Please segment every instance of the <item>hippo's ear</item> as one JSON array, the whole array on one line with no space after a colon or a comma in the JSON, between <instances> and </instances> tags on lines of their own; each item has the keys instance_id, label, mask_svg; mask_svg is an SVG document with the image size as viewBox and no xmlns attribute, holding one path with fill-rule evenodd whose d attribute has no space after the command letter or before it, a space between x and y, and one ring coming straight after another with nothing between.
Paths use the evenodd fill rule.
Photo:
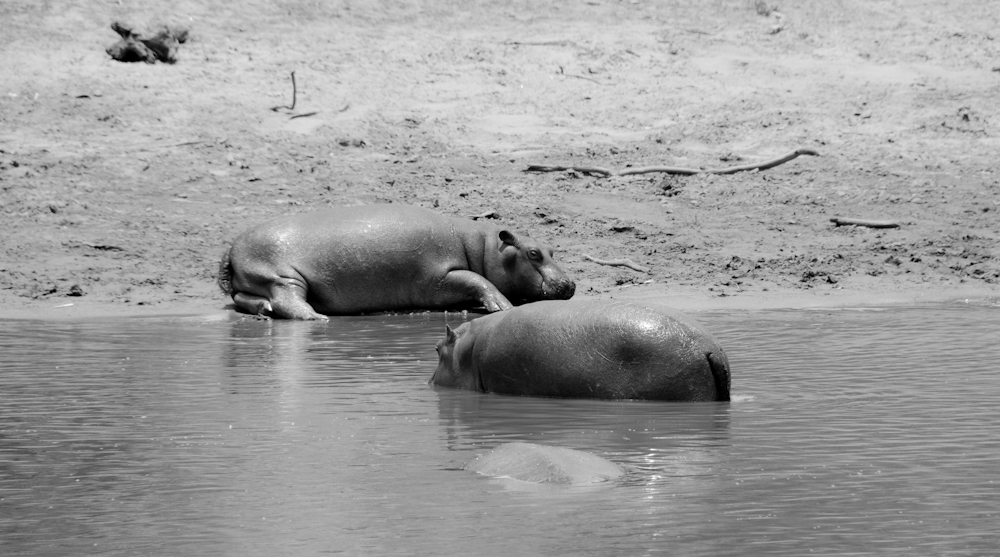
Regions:
<instances>
[{"instance_id":1,"label":"hippo's ear","mask_svg":"<svg viewBox=\"0 0 1000 557\"><path fill-rule=\"evenodd\" d=\"M446 324L446 343L454 343L457 339L457 335L453 329L450 326Z\"/></svg>"},{"instance_id":2,"label":"hippo's ear","mask_svg":"<svg viewBox=\"0 0 1000 557\"><path fill-rule=\"evenodd\" d=\"M520 243L517 237L512 233L506 230L499 231L498 237L501 242L500 250L502 251L505 245L509 245L514 247L520 250Z\"/></svg>"}]
</instances>

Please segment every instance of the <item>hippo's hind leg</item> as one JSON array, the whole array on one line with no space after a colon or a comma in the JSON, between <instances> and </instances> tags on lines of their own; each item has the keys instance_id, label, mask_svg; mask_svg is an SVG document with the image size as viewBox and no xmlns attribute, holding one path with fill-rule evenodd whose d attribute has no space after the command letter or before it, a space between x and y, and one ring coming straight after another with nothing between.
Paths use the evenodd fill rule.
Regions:
<instances>
[{"instance_id":1,"label":"hippo's hind leg","mask_svg":"<svg viewBox=\"0 0 1000 557\"><path fill-rule=\"evenodd\" d=\"M285 279L273 280L266 288L269 292L269 297L240 291L234 292L233 299L237 308L251 314L268 316L289 319L314 320L327 320L327 317L316 312L306 300L306 289L295 280Z\"/></svg>"},{"instance_id":2,"label":"hippo's hind leg","mask_svg":"<svg viewBox=\"0 0 1000 557\"><path fill-rule=\"evenodd\" d=\"M316 320L327 320L327 317L316 312L306 299L306 289L295 281L285 279L271 286L271 311L276 316L289 319Z\"/></svg>"},{"instance_id":3,"label":"hippo's hind leg","mask_svg":"<svg viewBox=\"0 0 1000 557\"><path fill-rule=\"evenodd\" d=\"M726 354L720 350L706 354L714 380L716 389L716 400L721 401L731 401L731 376L730 365Z\"/></svg>"},{"instance_id":4,"label":"hippo's hind leg","mask_svg":"<svg viewBox=\"0 0 1000 557\"><path fill-rule=\"evenodd\" d=\"M267 298L241 292L235 292L232 296L235 305L239 310L252 315L270 315L272 312L272 306L270 302Z\"/></svg>"}]
</instances>

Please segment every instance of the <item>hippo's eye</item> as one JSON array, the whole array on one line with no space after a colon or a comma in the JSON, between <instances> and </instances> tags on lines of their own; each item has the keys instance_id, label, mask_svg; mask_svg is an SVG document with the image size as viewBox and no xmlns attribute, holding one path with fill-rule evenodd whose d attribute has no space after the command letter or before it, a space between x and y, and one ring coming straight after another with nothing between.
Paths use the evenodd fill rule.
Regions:
<instances>
[{"instance_id":1,"label":"hippo's eye","mask_svg":"<svg viewBox=\"0 0 1000 557\"><path fill-rule=\"evenodd\" d=\"M529 250L528 255L529 259L533 260L534 261L541 261L542 259L541 253L536 249L533 249Z\"/></svg>"}]
</instances>

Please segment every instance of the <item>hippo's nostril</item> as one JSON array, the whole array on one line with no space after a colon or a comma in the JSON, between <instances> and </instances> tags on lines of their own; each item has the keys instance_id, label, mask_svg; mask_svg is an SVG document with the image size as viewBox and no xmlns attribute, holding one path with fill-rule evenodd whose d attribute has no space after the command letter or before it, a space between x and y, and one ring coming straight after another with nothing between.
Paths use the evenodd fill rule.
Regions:
<instances>
[{"instance_id":1,"label":"hippo's nostril","mask_svg":"<svg viewBox=\"0 0 1000 557\"><path fill-rule=\"evenodd\" d=\"M568 282L563 290L563 299L570 299L575 293L575 283L571 282Z\"/></svg>"},{"instance_id":2,"label":"hippo's nostril","mask_svg":"<svg viewBox=\"0 0 1000 557\"><path fill-rule=\"evenodd\" d=\"M568 280L557 282L554 289L552 299L569 299L575 294L575 282Z\"/></svg>"},{"instance_id":3,"label":"hippo's nostril","mask_svg":"<svg viewBox=\"0 0 1000 557\"><path fill-rule=\"evenodd\" d=\"M575 294L575 284L572 280L562 278L554 280L544 279L539 287L543 300L562 300L569 299Z\"/></svg>"}]
</instances>

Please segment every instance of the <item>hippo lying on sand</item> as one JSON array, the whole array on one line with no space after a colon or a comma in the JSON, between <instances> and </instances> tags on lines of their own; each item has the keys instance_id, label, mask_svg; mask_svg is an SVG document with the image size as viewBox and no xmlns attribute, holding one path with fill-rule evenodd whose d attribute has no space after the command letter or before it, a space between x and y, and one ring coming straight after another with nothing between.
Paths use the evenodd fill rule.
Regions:
<instances>
[{"instance_id":1,"label":"hippo lying on sand","mask_svg":"<svg viewBox=\"0 0 1000 557\"><path fill-rule=\"evenodd\" d=\"M575 485L581 485L605 482L623 476L625 472L623 468L610 461L592 454L571 449L520 442L514 442L501 445L489 452L472 459L465 465L465 469L484 475L501 478L509 478L532 483Z\"/></svg>"},{"instance_id":2,"label":"hippo lying on sand","mask_svg":"<svg viewBox=\"0 0 1000 557\"><path fill-rule=\"evenodd\" d=\"M439 363L431 380L433 384L502 394L578 398L666 400L671 401L730 401L730 367L725 353L712 336L684 315L670 308L609 301L542 301L467 322L453 330L447 326L447 337L438 343Z\"/></svg>"},{"instance_id":3,"label":"hippo lying on sand","mask_svg":"<svg viewBox=\"0 0 1000 557\"><path fill-rule=\"evenodd\" d=\"M576 286L552 260L552 250L526 236L520 236L491 224L441 214L422 208L389 204L335 208L313 213L281 218L256 226L238 236L220 264L219 284L241 311L283 318L324 320L325 316L412 309L443 309L482 306L492 312L509 309L514 305L542 299L569 299Z\"/></svg>"}]
</instances>

